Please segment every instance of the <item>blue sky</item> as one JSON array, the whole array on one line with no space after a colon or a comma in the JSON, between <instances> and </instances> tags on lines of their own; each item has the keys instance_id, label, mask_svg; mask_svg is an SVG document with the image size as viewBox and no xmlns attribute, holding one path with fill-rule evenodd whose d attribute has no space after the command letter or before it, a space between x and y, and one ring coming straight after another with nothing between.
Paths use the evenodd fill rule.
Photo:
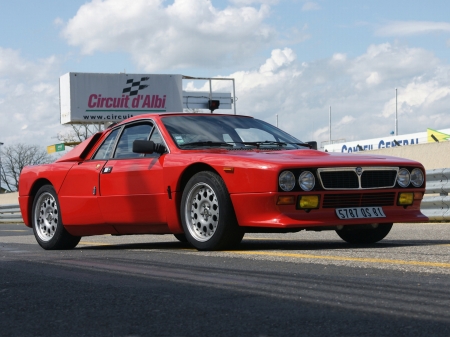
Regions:
<instances>
[{"instance_id":1,"label":"blue sky","mask_svg":"<svg viewBox=\"0 0 450 337\"><path fill-rule=\"evenodd\" d=\"M236 78L237 113L251 115L275 124L275 114L279 115L280 127L302 140L316 140L320 143L328 139L328 110L332 106L332 139L356 140L386 136L394 129L395 88L398 88L399 134L403 134L450 127L450 1L369 1L235 0L231 1L183 0L172 1L150 0L59 1L55 0L27 1L0 1L0 142L10 145L18 142L33 143L45 146L55 143L55 135L67 129L59 124L58 77L67 72L142 73L171 73L204 77L227 76Z\"/></svg>"}]
</instances>

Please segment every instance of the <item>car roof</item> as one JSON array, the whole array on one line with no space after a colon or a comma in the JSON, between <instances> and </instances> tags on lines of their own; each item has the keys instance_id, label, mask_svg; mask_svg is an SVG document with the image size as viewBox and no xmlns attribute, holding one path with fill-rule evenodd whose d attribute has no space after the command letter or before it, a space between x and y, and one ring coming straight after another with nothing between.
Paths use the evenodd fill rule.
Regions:
<instances>
[{"instance_id":1,"label":"car roof","mask_svg":"<svg viewBox=\"0 0 450 337\"><path fill-rule=\"evenodd\" d=\"M205 113L196 113L174 112L161 112L155 113L157 112L153 113L150 113L134 116L120 122L116 124L114 124L114 127L133 121L149 118L155 118L159 119L163 117L172 116L233 116L243 118L254 118L254 117L246 115L225 114L221 114L213 113L215 114Z\"/></svg>"}]
</instances>

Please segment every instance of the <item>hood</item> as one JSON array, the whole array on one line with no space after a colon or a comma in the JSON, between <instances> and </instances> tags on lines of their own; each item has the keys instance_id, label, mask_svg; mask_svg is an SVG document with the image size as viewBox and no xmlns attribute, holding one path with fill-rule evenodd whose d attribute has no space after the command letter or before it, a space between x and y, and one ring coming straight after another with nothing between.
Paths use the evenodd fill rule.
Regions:
<instances>
[{"instance_id":1,"label":"hood","mask_svg":"<svg viewBox=\"0 0 450 337\"><path fill-rule=\"evenodd\" d=\"M244 161L268 163L276 165L280 164L292 166L312 166L316 167L321 166L328 167L332 166L336 167L357 166L416 166L421 164L412 160L390 156L374 155L367 154L363 155L359 154L335 153L330 153L313 150L302 149L296 150L264 151L260 150L246 151L220 151L220 156L227 155L229 160L237 161L241 160ZM218 151L211 151L218 154Z\"/></svg>"}]
</instances>

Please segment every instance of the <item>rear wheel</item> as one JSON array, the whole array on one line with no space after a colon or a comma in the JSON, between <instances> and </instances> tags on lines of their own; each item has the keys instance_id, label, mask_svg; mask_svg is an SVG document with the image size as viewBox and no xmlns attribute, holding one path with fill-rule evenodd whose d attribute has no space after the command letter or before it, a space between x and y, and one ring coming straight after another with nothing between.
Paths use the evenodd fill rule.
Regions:
<instances>
[{"instance_id":1,"label":"rear wheel","mask_svg":"<svg viewBox=\"0 0 450 337\"><path fill-rule=\"evenodd\" d=\"M49 185L45 185L39 189L35 197L32 208L32 225L34 234L37 241L41 247L47 250L66 249L72 249L77 245L81 238L77 236L73 236L67 232L62 223L59 204L57 196L53 186Z\"/></svg>"},{"instance_id":2,"label":"rear wheel","mask_svg":"<svg viewBox=\"0 0 450 337\"><path fill-rule=\"evenodd\" d=\"M199 250L216 250L229 248L240 243L245 232L238 225L229 194L225 184L220 176L215 173L207 171L203 171L196 174L189 180L183 192L180 209L182 223L186 238L190 244Z\"/></svg>"},{"instance_id":3,"label":"rear wheel","mask_svg":"<svg viewBox=\"0 0 450 337\"><path fill-rule=\"evenodd\" d=\"M365 226L344 226L344 228L340 230L336 230L336 232L340 238L349 243L354 244L368 244L375 243L383 239L387 236L393 226L392 222L387 224L377 224L377 226L369 225Z\"/></svg>"}]
</instances>

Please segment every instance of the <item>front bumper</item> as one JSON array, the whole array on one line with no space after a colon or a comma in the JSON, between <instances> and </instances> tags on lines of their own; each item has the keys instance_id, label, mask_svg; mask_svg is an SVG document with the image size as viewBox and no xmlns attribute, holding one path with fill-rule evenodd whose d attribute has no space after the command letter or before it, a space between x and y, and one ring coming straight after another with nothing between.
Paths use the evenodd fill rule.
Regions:
<instances>
[{"instance_id":1,"label":"front bumper","mask_svg":"<svg viewBox=\"0 0 450 337\"><path fill-rule=\"evenodd\" d=\"M232 194L231 198L239 225L245 227L282 228L301 228L334 226L379 223L390 223L401 222L405 223L414 222L427 222L428 218L420 212L420 204L423 194L423 190L408 190L408 192L419 192L420 198L414 200L413 204L407 207L394 205L382 206L384 212L387 217L381 218L368 218L348 219L342 220L336 215L335 208L323 208L324 194L334 194L328 191L326 192L308 193L308 195L315 194L320 196L320 204L318 209L312 209L308 211L297 209L296 205L277 205L278 196L294 195L296 200L301 193L286 193L276 192ZM395 200L397 200L399 192L405 192L405 190L395 189ZM339 191L338 195L354 193ZM371 190L366 193L375 193ZM362 194L367 192L358 191Z\"/></svg>"}]
</instances>

